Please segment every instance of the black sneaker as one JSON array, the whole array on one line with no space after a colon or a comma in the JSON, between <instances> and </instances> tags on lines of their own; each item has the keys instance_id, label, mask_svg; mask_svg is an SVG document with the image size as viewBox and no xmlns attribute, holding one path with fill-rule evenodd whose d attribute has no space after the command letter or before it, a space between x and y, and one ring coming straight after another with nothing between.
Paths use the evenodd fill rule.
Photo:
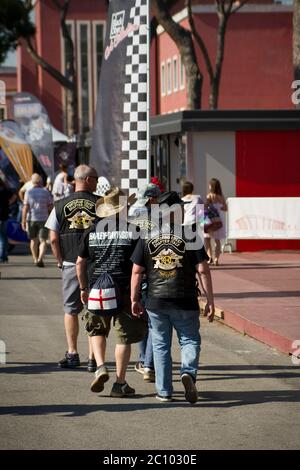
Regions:
<instances>
[{"instance_id":1,"label":"black sneaker","mask_svg":"<svg viewBox=\"0 0 300 470\"><path fill-rule=\"evenodd\" d=\"M133 396L135 393L135 389L131 388L126 381L124 384L120 384L116 382L115 384L114 382L110 395L111 397L122 398L128 396Z\"/></svg>"},{"instance_id":2,"label":"black sneaker","mask_svg":"<svg viewBox=\"0 0 300 470\"><path fill-rule=\"evenodd\" d=\"M71 354L67 352L66 352L64 358L58 362L58 367L63 368L74 368L80 366L80 361L78 353Z\"/></svg>"},{"instance_id":3,"label":"black sneaker","mask_svg":"<svg viewBox=\"0 0 300 470\"><path fill-rule=\"evenodd\" d=\"M181 377L181 381L184 387L185 391L185 397L188 402L192 404L196 403L198 400L198 392L193 377L187 373L184 373Z\"/></svg>"},{"instance_id":4,"label":"black sneaker","mask_svg":"<svg viewBox=\"0 0 300 470\"><path fill-rule=\"evenodd\" d=\"M109 374L107 368L103 365L98 367L95 373L95 377L92 383L90 388L92 392L99 393L103 391L104 387L104 383L106 383L109 379Z\"/></svg>"},{"instance_id":5,"label":"black sneaker","mask_svg":"<svg viewBox=\"0 0 300 470\"><path fill-rule=\"evenodd\" d=\"M96 360L92 358L89 358L87 364L87 371L93 373L96 371L97 367Z\"/></svg>"}]
</instances>

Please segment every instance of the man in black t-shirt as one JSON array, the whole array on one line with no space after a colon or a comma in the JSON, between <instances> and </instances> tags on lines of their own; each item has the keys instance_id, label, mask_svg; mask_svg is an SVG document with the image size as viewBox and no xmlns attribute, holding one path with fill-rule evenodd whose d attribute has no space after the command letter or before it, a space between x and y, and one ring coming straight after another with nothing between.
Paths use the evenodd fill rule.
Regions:
<instances>
[{"instance_id":1,"label":"man in black t-shirt","mask_svg":"<svg viewBox=\"0 0 300 470\"><path fill-rule=\"evenodd\" d=\"M174 326L177 333L181 350L181 380L184 386L186 400L191 403L195 403L198 398L198 392L195 384L198 366L200 350L198 291L196 281L196 273L200 276L202 286L207 297L207 310L209 322L214 320L214 307L212 287L210 272L207 263L208 257L204 249L201 237L192 228L182 227L182 202L177 193L171 192L162 195L158 201L160 205L164 204L166 209L162 211L163 221L156 233L152 233L150 239L146 240L140 239L131 258L134 264L132 274L131 288L132 310L133 315L139 316L144 311L140 301L140 285L144 272L147 276L148 288L145 304L150 320L152 336L156 379L157 399L163 402L172 401L172 366L171 351L172 331ZM165 221L167 214L169 221ZM173 220L177 215L177 221Z\"/></svg>"},{"instance_id":2,"label":"man in black t-shirt","mask_svg":"<svg viewBox=\"0 0 300 470\"><path fill-rule=\"evenodd\" d=\"M114 318L114 325L117 337L117 341L115 353L116 359L116 381L113 385L110 396L119 398L132 395L136 392L128 385L125 379L127 367L130 359L131 345L142 340L146 331L146 324L144 320L132 316L130 301L130 284L132 265L130 258L136 244L138 228L134 225L130 225L125 218L127 206L126 196L117 187L96 204L96 215L101 219L96 226L85 235L80 246L77 262L77 271L81 292L81 299L83 304L88 304L89 293L100 275L107 274L111 276L120 293L121 301L121 306ZM91 391L98 393L104 389L104 384L109 378L109 374L105 364L106 339L110 330L112 315L100 310L100 305L98 313L87 310L85 317L85 328L92 342L93 350L97 364L97 368L94 379L91 385ZM105 296L99 291L99 303L105 302Z\"/></svg>"}]
</instances>

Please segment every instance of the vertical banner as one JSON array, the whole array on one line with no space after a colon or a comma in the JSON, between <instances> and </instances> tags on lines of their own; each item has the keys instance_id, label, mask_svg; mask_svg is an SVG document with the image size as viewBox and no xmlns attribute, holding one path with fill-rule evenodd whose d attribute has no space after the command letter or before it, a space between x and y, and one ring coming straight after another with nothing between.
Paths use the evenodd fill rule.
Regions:
<instances>
[{"instance_id":1,"label":"vertical banner","mask_svg":"<svg viewBox=\"0 0 300 470\"><path fill-rule=\"evenodd\" d=\"M97 169L99 175L107 178L112 185L119 186L130 193L135 192L140 187L148 182L149 174L149 91L149 9L148 0L110 0L105 41L105 51L101 69L98 99L94 129L90 164Z\"/></svg>"},{"instance_id":2,"label":"vertical banner","mask_svg":"<svg viewBox=\"0 0 300 470\"><path fill-rule=\"evenodd\" d=\"M15 191L19 189L20 184L19 183L19 176L18 174L11 163L9 159L5 154L3 150L0 147L0 176L8 187L13 190Z\"/></svg>"},{"instance_id":3,"label":"vertical banner","mask_svg":"<svg viewBox=\"0 0 300 470\"><path fill-rule=\"evenodd\" d=\"M27 142L30 145L33 152L47 176L50 176L53 181L54 171L53 142L52 141L52 127L46 110L44 107L36 97L28 93L17 93L13 99L13 105L14 119L19 124Z\"/></svg>"}]
</instances>

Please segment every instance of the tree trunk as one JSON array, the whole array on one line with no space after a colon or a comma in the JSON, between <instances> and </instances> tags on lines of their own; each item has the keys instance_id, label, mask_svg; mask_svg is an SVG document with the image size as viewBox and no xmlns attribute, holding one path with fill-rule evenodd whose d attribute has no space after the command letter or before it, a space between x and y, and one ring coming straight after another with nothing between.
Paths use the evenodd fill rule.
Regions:
<instances>
[{"instance_id":1,"label":"tree trunk","mask_svg":"<svg viewBox=\"0 0 300 470\"><path fill-rule=\"evenodd\" d=\"M211 87L209 101L209 105L210 109L218 109L219 92L221 79L222 69L224 58L225 42L225 38L228 20L227 16L223 14L219 14L219 22L217 40L217 50L215 68L213 79L211 83Z\"/></svg>"},{"instance_id":2,"label":"tree trunk","mask_svg":"<svg viewBox=\"0 0 300 470\"><path fill-rule=\"evenodd\" d=\"M64 0L64 6L60 6L61 12L61 27L62 33L65 43L65 47L68 48L69 56L70 60L65 64L66 69L65 73L67 78L71 85L70 89L66 90L66 114L67 132L69 136L75 135L79 133L78 112L78 101L77 80L75 62L74 44L66 23L66 19L70 4L70 0ZM57 0L53 0L53 1L59 9L59 4L57 4Z\"/></svg>"},{"instance_id":3,"label":"tree trunk","mask_svg":"<svg viewBox=\"0 0 300 470\"><path fill-rule=\"evenodd\" d=\"M27 50L37 65L40 66L65 88L66 96L66 108L67 134L70 136L78 133L78 104L77 81L75 63L74 45L66 24L66 18L69 8L70 0L65 0L61 3L57 0L52 0L53 4L61 11L61 29L66 44L69 49L70 59L68 63L66 63L66 70L65 75L43 59L37 52L33 46L30 38L25 38L27 46Z\"/></svg>"},{"instance_id":4,"label":"tree trunk","mask_svg":"<svg viewBox=\"0 0 300 470\"><path fill-rule=\"evenodd\" d=\"M66 121L67 133L69 137L78 134L78 104L77 89L76 84L73 85L75 85L73 90L66 90Z\"/></svg>"},{"instance_id":5,"label":"tree trunk","mask_svg":"<svg viewBox=\"0 0 300 470\"><path fill-rule=\"evenodd\" d=\"M187 105L188 109L201 109L201 102L203 77L198 66L193 40L191 32L178 24L173 20L167 8L162 0L152 0L151 3L154 14L160 24L176 44L179 51L186 71L187 93Z\"/></svg>"}]
</instances>

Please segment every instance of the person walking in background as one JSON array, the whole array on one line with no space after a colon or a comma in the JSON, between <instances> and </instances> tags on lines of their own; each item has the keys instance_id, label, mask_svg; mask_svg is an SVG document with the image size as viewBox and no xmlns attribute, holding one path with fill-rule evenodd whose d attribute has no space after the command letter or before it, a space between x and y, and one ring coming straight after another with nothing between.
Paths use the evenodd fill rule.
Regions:
<instances>
[{"instance_id":1,"label":"person walking in background","mask_svg":"<svg viewBox=\"0 0 300 470\"><path fill-rule=\"evenodd\" d=\"M74 178L71 176L66 174L64 177L64 192L63 190L64 197L66 197L70 196L70 194L74 193L74 185L75 187Z\"/></svg>"},{"instance_id":2,"label":"person walking in background","mask_svg":"<svg viewBox=\"0 0 300 470\"><path fill-rule=\"evenodd\" d=\"M204 203L200 195L193 194L194 187L191 182L185 182L182 187L182 198L181 198L184 203L184 225L192 225L198 222L200 217L201 205L203 206Z\"/></svg>"},{"instance_id":3,"label":"person walking in background","mask_svg":"<svg viewBox=\"0 0 300 470\"><path fill-rule=\"evenodd\" d=\"M65 185L65 179L66 179L68 175L67 170L68 166L64 164L60 164L59 167L60 171L55 178L53 185L52 193L54 201L54 202L59 200L65 197L64 191L65 189L64 183Z\"/></svg>"},{"instance_id":4,"label":"person walking in background","mask_svg":"<svg viewBox=\"0 0 300 470\"><path fill-rule=\"evenodd\" d=\"M31 178L30 180L26 182L23 184L21 183L22 185L20 189L19 188L19 193L18 193L20 201L21 201L23 204L26 191L33 188L33 184Z\"/></svg>"},{"instance_id":5,"label":"person walking in background","mask_svg":"<svg viewBox=\"0 0 300 470\"><path fill-rule=\"evenodd\" d=\"M25 232L27 229L30 240L30 247L34 263L38 267L44 267L44 263L43 259L47 248L48 230L44 226L53 205L52 197L48 190L42 186L42 178L39 174L34 173L31 178L33 187L25 192L24 202L22 214L22 228Z\"/></svg>"},{"instance_id":6,"label":"person walking in background","mask_svg":"<svg viewBox=\"0 0 300 470\"><path fill-rule=\"evenodd\" d=\"M129 216L132 216L131 222L139 226L141 230L141 237L146 238L153 228L153 222L151 219L151 205L156 204L161 192L159 186L154 183L150 183L139 190L137 201L129 208ZM155 373L153 355L153 350L151 332L148 315L147 319L149 327L146 336L139 344L139 350L140 352L138 361L135 365L135 370L139 373L143 375L143 379L147 382L155 382ZM144 278L141 285L142 299L143 301L145 299L147 290L147 279Z\"/></svg>"},{"instance_id":7,"label":"person walking in background","mask_svg":"<svg viewBox=\"0 0 300 470\"><path fill-rule=\"evenodd\" d=\"M223 194L220 181L216 178L212 178L209 183L209 192L207 195L205 204L207 207L211 205L216 209L218 213L222 223L222 227L215 231L206 233L204 238L206 251L209 257L209 264L215 263L216 267L219 263L219 259L221 252L221 240L226 238L225 213L227 210L227 206L226 201ZM211 243L211 239L213 239L215 243L215 253L213 258L213 253Z\"/></svg>"},{"instance_id":8,"label":"person walking in background","mask_svg":"<svg viewBox=\"0 0 300 470\"><path fill-rule=\"evenodd\" d=\"M93 194L96 188L98 177L95 169L86 165L79 165L76 169L74 174L75 182L75 192L68 197L59 200L55 202L54 207L46 223L46 227L50 230L50 238L52 251L58 263L58 267L62 267L63 294L64 310L64 319L65 331L68 345L68 349L63 359L59 361L58 366L62 368L72 368L80 366L80 361L77 346L77 342L79 330L78 314L82 311L83 307L81 300L80 290L76 272L76 263L79 245L86 230L93 226L96 216L96 202L99 197ZM90 340L89 342L89 350L88 371L93 373L96 369L96 364L94 359Z\"/></svg>"},{"instance_id":9,"label":"person walking in background","mask_svg":"<svg viewBox=\"0 0 300 470\"><path fill-rule=\"evenodd\" d=\"M0 262L4 263L8 262L8 246L7 227L7 223L9 216L9 206L16 200L17 196L12 191L8 189L0 177Z\"/></svg>"}]
</instances>

